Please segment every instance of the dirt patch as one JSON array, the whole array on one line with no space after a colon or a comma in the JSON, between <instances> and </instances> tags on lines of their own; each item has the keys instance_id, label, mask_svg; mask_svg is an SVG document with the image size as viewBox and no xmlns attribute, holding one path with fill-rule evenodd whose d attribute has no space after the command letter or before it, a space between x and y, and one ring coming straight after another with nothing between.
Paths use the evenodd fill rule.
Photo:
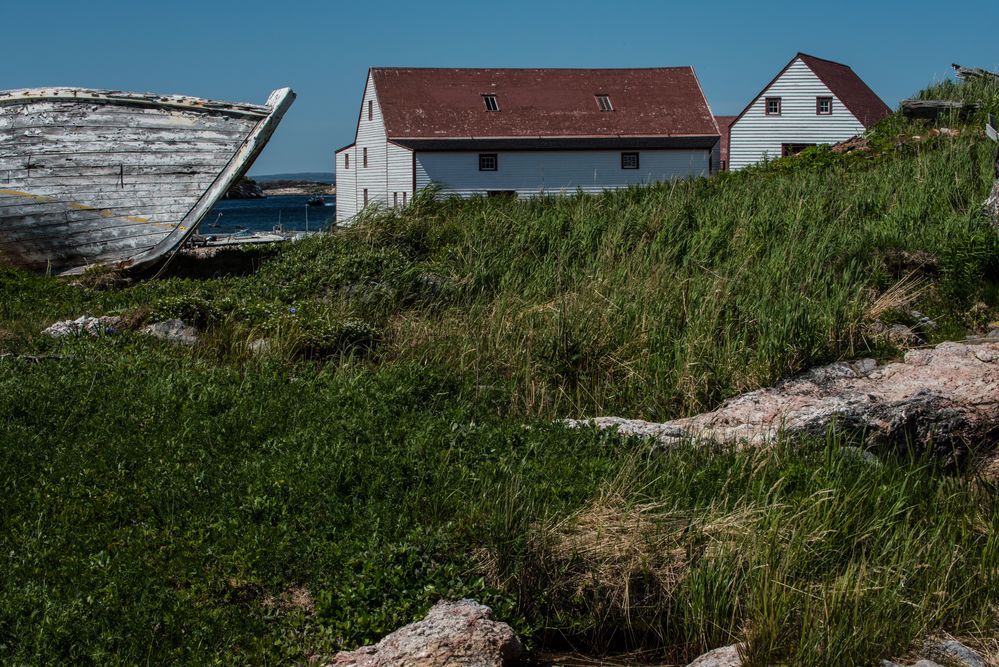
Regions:
<instances>
[{"instance_id":1,"label":"dirt patch","mask_svg":"<svg viewBox=\"0 0 999 667\"><path fill-rule=\"evenodd\" d=\"M268 594L264 596L262 603L265 608L273 609L285 612L299 610L311 615L315 609L314 599L309 590L302 586L293 586L276 595Z\"/></svg>"}]
</instances>

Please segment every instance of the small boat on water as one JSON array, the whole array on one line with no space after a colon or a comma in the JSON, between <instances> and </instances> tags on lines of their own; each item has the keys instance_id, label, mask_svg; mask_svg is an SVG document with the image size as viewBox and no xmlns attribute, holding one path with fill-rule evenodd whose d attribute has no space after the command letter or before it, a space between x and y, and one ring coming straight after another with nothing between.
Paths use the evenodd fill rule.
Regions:
<instances>
[{"instance_id":1,"label":"small boat on water","mask_svg":"<svg viewBox=\"0 0 999 667\"><path fill-rule=\"evenodd\" d=\"M307 204L309 206L326 206L326 202L323 196L318 195L312 197L308 199Z\"/></svg>"},{"instance_id":2,"label":"small boat on water","mask_svg":"<svg viewBox=\"0 0 999 667\"><path fill-rule=\"evenodd\" d=\"M191 235L219 198L247 171L294 100L294 92L289 87L274 91L264 105L221 102L190 97L71 88L0 91L0 262L38 272L67 275L79 273L96 264L130 269L168 258Z\"/></svg>"}]
</instances>

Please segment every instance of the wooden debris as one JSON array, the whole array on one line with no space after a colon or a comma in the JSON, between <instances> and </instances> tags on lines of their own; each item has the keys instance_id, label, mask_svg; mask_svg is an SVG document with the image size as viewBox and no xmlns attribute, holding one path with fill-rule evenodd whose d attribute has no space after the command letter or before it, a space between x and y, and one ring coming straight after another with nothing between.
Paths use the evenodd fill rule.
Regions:
<instances>
[{"instance_id":1,"label":"wooden debris","mask_svg":"<svg viewBox=\"0 0 999 667\"><path fill-rule=\"evenodd\" d=\"M904 116L911 118L935 119L944 114L953 112L962 117L966 117L975 111L979 106L974 103L969 103L953 100L928 100L910 99L901 101L901 110Z\"/></svg>"},{"instance_id":2,"label":"wooden debris","mask_svg":"<svg viewBox=\"0 0 999 667\"><path fill-rule=\"evenodd\" d=\"M966 67L956 64L952 64L956 76L961 79L967 81L984 79L995 83L999 83L999 73L995 73L981 68L970 67Z\"/></svg>"}]
</instances>

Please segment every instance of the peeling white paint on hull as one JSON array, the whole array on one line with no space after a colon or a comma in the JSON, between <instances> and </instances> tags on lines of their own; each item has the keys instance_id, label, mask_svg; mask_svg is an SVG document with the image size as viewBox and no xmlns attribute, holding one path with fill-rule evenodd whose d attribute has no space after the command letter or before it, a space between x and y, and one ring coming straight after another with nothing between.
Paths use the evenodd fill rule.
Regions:
<instances>
[{"instance_id":1,"label":"peeling white paint on hull","mask_svg":"<svg viewBox=\"0 0 999 667\"><path fill-rule=\"evenodd\" d=\"M288 87L273 92L265 105L218 102L196 98L70 88L0 91L0 263L53 274L74 274L96 264L130 267L148 264L166 256L189 236L218 199L248 170L296 96Z\"/></svg>"}]
</instances>

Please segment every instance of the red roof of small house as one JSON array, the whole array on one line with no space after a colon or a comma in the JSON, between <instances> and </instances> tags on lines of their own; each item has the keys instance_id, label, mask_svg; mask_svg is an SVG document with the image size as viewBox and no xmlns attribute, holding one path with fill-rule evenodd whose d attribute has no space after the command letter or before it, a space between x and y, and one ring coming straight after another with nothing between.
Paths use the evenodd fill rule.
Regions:
<instances>
[{"instance_id":1,"label":"red roof of small house","mask_svg":"<svg viewBox=\"0 0 999 667\"><path fill-rule=\"evenodd\" d=\"M870 128L883 118L891 114L891 110L877 95L849 66L802 53L796 55L801 59L866 128Z\"/></svg>"},{"instance_id":2,"label":"red roof of small house","mask_svg":"<svg viewBox=\"0 0 999 667\"><path fill-rule=\"evenodd\" d=\"M714 116L719 129L720 135L720 158L723 164L727 165L729 157L729 146L730 126L738 116Z\"/></svg>"},{"instance_id":3,"label":"red roof of small house","mask_svg":"<svg viewBox=\"0 0 999 667\"><path fill-rule=\"evenodd\" d=\"M748 112L763 93L771 87L797 59L801 60L830 90L866 128L870 128L883 118L891 114L891 110L849 66L799 52L779 72L750 102L736 119L740 118Z\"/></svg>"},{"instance_id":4,"label":"red roof of small house","mask_svg":"<svg viewBox=\"0 0 999 667\"><path fill-rule=\"evenodd\" d=\"M558 142L569 139L602 141L618 138L654 137L661 138L710 138L711 146L720 134L692 67L671 67L640 69L457 69L435 68L375 68L371 70L389 140L415 140L423 146L430 140L546 140ZM498 111L486 111L484 95L495 95ZM607 95L613 111L601 111L597 95Z\"/></svg>"}]
</instances>

